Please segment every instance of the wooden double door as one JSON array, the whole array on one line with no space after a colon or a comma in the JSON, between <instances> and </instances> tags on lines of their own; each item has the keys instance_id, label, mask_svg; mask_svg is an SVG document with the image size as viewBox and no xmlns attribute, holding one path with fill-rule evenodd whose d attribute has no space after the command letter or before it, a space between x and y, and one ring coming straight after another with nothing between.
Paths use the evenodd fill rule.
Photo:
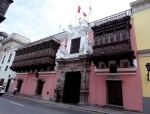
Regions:
<instances>
[{"instance_id":1,"label":"wooden double door","mask_svg":"<svg viewBox=\"0 0 150 114\"><path fill-rule=\"evenodd\" d=\"M123 106L123 102L122 91L122 81L107 81L107 100L108 104L113 105Z\"/></svg>"}]
</instances>

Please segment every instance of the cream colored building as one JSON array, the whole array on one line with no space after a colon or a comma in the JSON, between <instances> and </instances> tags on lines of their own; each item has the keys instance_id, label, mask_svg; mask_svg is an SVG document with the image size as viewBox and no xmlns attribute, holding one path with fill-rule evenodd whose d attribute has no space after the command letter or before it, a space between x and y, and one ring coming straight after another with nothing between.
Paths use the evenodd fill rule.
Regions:
<instances>
[{"instance_id":1,"label":"cream colored building","mask_svg":"<svg viewBox=\"0 0 150 114\"><path fill-rule=\"evenodd\" d=\"M144 112L150 114L150 80L149 82L150 77L147 76L148 72L146 66L144 66L148 63L150 63L150 0L136 0L136 1L131 3L132 10L133 12L133 16L135 31L137 47L137 51L139 60L141 75L142 82L143 96L143 106Z\"/></svg>"},{"instance_id":2,"label":"cream colored building","mask_svg":"<svg viewBox=\"0 0 150 114\"><path fill-rule=\"evenodd\" d=\"M16 75L16 73L11 70L10 69L9 67L11 66L15 56L15 50L18 49L18 48L23 46L30 42L30 40L16 33L11 34L9 37L8 37L4 39L1 43L0 52L0 85L2 85L6 87L5 89L7 90L5 91L9 91L11 88L11 86L13 82L12 78L13 79L14 79Z\"/></svg>"}]
</instances>

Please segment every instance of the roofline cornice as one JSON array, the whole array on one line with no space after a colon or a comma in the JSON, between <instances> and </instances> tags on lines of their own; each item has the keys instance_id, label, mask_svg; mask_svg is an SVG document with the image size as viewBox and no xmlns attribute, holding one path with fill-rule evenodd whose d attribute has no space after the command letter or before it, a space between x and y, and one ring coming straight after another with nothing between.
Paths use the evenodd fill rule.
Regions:
<instances>
[{"instance_id":1,"label":"roofline cornice","mask_svg":"<svg viewBox=\"0 0 150 114\"><path fill-rule=\"evenodd\" d=\"M150 9L150 0L137 0L135 1L130 3L131 9L132 7L132 12L135 13L139 12L140 11L147 10L145 9Z\"/></svg>"}]
</instances>

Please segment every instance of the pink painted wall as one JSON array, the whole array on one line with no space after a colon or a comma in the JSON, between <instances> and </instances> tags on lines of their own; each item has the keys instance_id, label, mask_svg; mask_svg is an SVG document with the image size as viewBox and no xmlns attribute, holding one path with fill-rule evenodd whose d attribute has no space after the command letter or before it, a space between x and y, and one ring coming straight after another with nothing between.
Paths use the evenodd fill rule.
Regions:
<instances>
[{"instance_id":1,"label":"pink painted wall","mask_svg":"<svg viewBox=\"0 0 150 114\"><path fill-rule=\"evenodd\" d=\"M26 78L27 80L27 75L25 75L17 74L16 76L16 80L14 81L13 86L11 91L14 92L14 90L17 85L17 80L19 79L23 79L23 81L20 91L20 93L23 93L23 90L25 86Z\"/></svg>"},{"instance_id":2,"label":"pink painted wall","mask_svg":"<svg viewBox=\"0 0 150 114\"><path fill-rule=\"evenodd\" d=\"M135 35L133 21L131 21L132 27L131 31L130 29L131 41L132 49L134 50L137 61L137 65L138 65L135 75L132 75L128 76L124 75L120 76L123 80L122 84L123 100L123 106L125 109L132 110L143 111L142 102L142 86L140 74L139 61L137 55L137 50L135 38ZM96 75L95 71L94 70L95 66L93 65L91 65L90 70L91 70L90 74L89 89L90 92L89 97L89 103L94 104L102 105L106 105L107 104L107 100L106 83L106 78L109 76L100 76ZM89 36L92 37L93 35L93 33L90 33Z\"/></svg>"},{"instance_id":3,"label":"pink painted wall","mask_svg":"<svg viewBox=\"0 0 150 114\"><path fill-rule=\"evenodd\" d=\"M58 75L58 70L55 74L47 75L39 75L39 78L41 78L45 80L45 82L43 86L42 95L42 97L47 98L53 98L54 96L54 90L56 86L57 77ZM46 93L49 92L49 94Z\"/></svg>"},{"instance_id":4,"label":"pink painted wall","mask_svg":"<svg viewBox=\"0 0 150 114\"><path fill-rule=\"evenodd\" d=\"M29 73L26 80L24 87L24 88L21 92L25 94L32 95L36 94L35 93L37 82L32 78L35 78L35 75L37 74L33 73Z\"/></svg>"},{"instance_id":5,"label":"pink painted wall","mask_svg":"<svg viewBox=\"0 0 150 114\"><path fill-rule=\"evenodd\" d=\"M20 93L30 95L34 95L35 93L36 88L37 84L37 80L36 82L33 78L35 77L35 73L30 73L27 75L22 75L20 74L16 75L16 80L13 85L12 91L14 91L15 86L16 88L17 83L17 79L21 79L19 78L23 79L22 87L21 88ZM41 97L42 96L44 98L53 98L54 96L54 89L55 89L58 76L58 69L55 74L43 75L39 75L39 79L40 78L45 80L44 86L43 84L43 89ZM49 94L46 93L49 92Z\"/></svg>"}]
</instances>

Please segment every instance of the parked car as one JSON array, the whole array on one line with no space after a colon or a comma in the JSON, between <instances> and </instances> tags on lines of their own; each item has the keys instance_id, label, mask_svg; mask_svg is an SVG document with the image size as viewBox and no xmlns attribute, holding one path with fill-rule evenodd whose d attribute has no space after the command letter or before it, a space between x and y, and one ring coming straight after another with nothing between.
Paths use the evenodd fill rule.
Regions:
<instances>
[{"instance_id":1,"label":"parked car","mask_svg":"<svg viewBox=\"0 0 150 114\"><path fill-rule=\"evenodd\" d=\"M3 95L5 91L3 86L0 86L0 96L2 96Z\"/></svg>"}]
</instances>

